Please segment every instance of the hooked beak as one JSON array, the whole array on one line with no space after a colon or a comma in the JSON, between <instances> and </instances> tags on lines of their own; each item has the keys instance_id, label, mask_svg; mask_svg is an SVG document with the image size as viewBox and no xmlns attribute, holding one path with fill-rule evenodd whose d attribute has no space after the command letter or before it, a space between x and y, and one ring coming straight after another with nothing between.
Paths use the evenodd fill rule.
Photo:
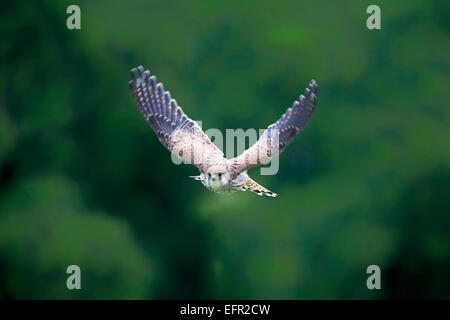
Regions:
<instances>
[{"instance_id":1,"label":"hooked beak","mask_svg":"<svg viewBox=\"0 0 450 320\"><path fill-rule=\"evenodd\" d=\"M217 179L217 175L216 174L212 174L214 175L211 175L211 180L214 181Z\"/></svg>"}]
</instances>

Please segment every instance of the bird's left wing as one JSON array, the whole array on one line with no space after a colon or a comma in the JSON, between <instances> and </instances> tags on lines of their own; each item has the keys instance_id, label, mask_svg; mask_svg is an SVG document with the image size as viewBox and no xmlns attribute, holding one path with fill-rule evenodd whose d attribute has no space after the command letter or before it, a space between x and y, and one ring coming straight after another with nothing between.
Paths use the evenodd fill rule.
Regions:
<instances>
[{"instance_id":1,"label":"bird's left wing","mask_svg":"<svg viewBox=\"0 0 450 320\"><path fill-rule=\"evenodd\" d=\"M132 80L128 83L135 101L141 113L158 136L159 141L174 154L182 159L186 162L194 165L204 172L213 164L226 163L222 151L216 146L211 141L196 122L189 118L178 105L175 99L172 99L169 91L165 91L162 83L157 83L157 78L141 66L131 69Z\"/></svg>"},{"instance_id":2,"label":"bird's left wing","mask_svg":"<svg viewBox=\"0 0 450 320\"><path fill-rule=\"evenodd\" d=\"M271 125L266 129L257 142L237 157L230 159L230 168L232 173L232 177L236 177L240 173L246 170L268 162L274 157L279 155L285 148L304 128L312 116L315 110L317 94L317 84L313 79L306 89L304 95L300 95L298 100L294 101L292 107L287 110L277 122Z\"/></svg>"}]
</instances>

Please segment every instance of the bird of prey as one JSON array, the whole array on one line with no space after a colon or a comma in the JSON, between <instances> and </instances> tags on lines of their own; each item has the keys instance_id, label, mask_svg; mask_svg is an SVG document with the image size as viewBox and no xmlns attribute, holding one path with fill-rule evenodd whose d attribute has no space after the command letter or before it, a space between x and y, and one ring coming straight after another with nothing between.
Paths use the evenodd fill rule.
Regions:
<instances>
[{"instance_id":1,"label":"bird of prey","mask_svg":"<svg viewBox=\"0 0 450 320\"><path fill-rule=\"evenodd\" d=\"M191 177L202 182L204 186L213 191L222 194L228 194L240 190L244 191L248 190L260 195L276 197L277 195L257 183L249 177L247 170L251 168L268 162L284 150L287 144L293 140L306 125L315 111L317 92L317 83L312 79L305 91L281 117L277 122L269 126L260 137L258 141L237 157L230 159L226 159L222 151L215 145L211 141L196 122L189 118L178 104L164 88L162 83L158 83L156 77L140 66L131 70L131 79L129 86L139 110L156 134L160 142L170 151L186 162L195 165L200 171L200 175Z\"/></svg>"}]
</instances>

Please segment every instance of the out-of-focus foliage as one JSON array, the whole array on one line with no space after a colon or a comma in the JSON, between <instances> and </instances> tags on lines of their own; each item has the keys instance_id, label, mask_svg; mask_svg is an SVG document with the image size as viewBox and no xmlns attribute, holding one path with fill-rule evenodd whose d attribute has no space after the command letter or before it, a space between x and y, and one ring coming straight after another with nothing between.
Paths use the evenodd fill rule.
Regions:
<instances>
[{"instance_id":1,"label":"out-of-focus foliage","mask_svg":"<svg viewBox=\"0 0 450 320\"><path fill-rule=\"evenodd\" d=\"M450 105L450 43L449 4L442 0L378 1L382 14L382 31L366 29L366 1L245 1L239 2L199 1L80 1L83 29L70 32L66 27L66 7L73 2L51 0L24 4L16 2L2 4L0 12L0 203L0 298L311 298L398 298L407 297L450 298L450 189ZM280 158L280 170L276 176L259 176L259 169L250 170L254 179L280 195L277 199L268 199L244 192L226 197L209 192L199 183L186 177L197 173L194 167L172 165L169 153L160 144L138 112L128 91L129 69L140 64L153 71L193 119L201 120L204 128L263 128L276 120L313 77L319 84L318 110L312 121ZM82 291L68 291L65 286L67 265L78 264L82 271ZM366 268L375 263L382 269L382 291L368 291Z\"/></svg>"},{"instance_id":2,"label":"out-of-focus foliage","mask_svg":"<svg viewBox=\"0 0 450 320\"><path fill-rule=\"evenodd\" d=\"M148 294L153 266L143 251L131 240L132 236L129 228L115 218L109 217L103 213L93 212L82 206L75 186L59 177L34 178L13 187L1 209L2 213L2 224L0 224L0 255L2 260L11 262L4 266L7 278L3 278L11 296L28 297L37 299L54 298L144 298ZM60 271L67 269L69 260L82 267L82 291L78 292L67 290L65 279L69 276Z\"/></svg>"}]
</instances>

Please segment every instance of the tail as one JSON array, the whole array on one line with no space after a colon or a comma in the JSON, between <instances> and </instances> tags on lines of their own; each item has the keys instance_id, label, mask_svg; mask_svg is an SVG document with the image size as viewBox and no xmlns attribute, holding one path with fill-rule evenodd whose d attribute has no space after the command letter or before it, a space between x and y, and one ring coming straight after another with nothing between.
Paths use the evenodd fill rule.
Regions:
<instances>
[{"instance_id":1,"label":"tail","mask_svg":"<svg viewBox=\"0 0 450 320\"><path fill-rule=\"evenodd\" d=\"M272 192L264 187L257 183L249 177L246 183L241 187L241 190L244 191L248 190L253 192L261 196L262 195L264 195L272 197L276 197L277 195L276 193Z\"/></svg>"}]
</instances>

